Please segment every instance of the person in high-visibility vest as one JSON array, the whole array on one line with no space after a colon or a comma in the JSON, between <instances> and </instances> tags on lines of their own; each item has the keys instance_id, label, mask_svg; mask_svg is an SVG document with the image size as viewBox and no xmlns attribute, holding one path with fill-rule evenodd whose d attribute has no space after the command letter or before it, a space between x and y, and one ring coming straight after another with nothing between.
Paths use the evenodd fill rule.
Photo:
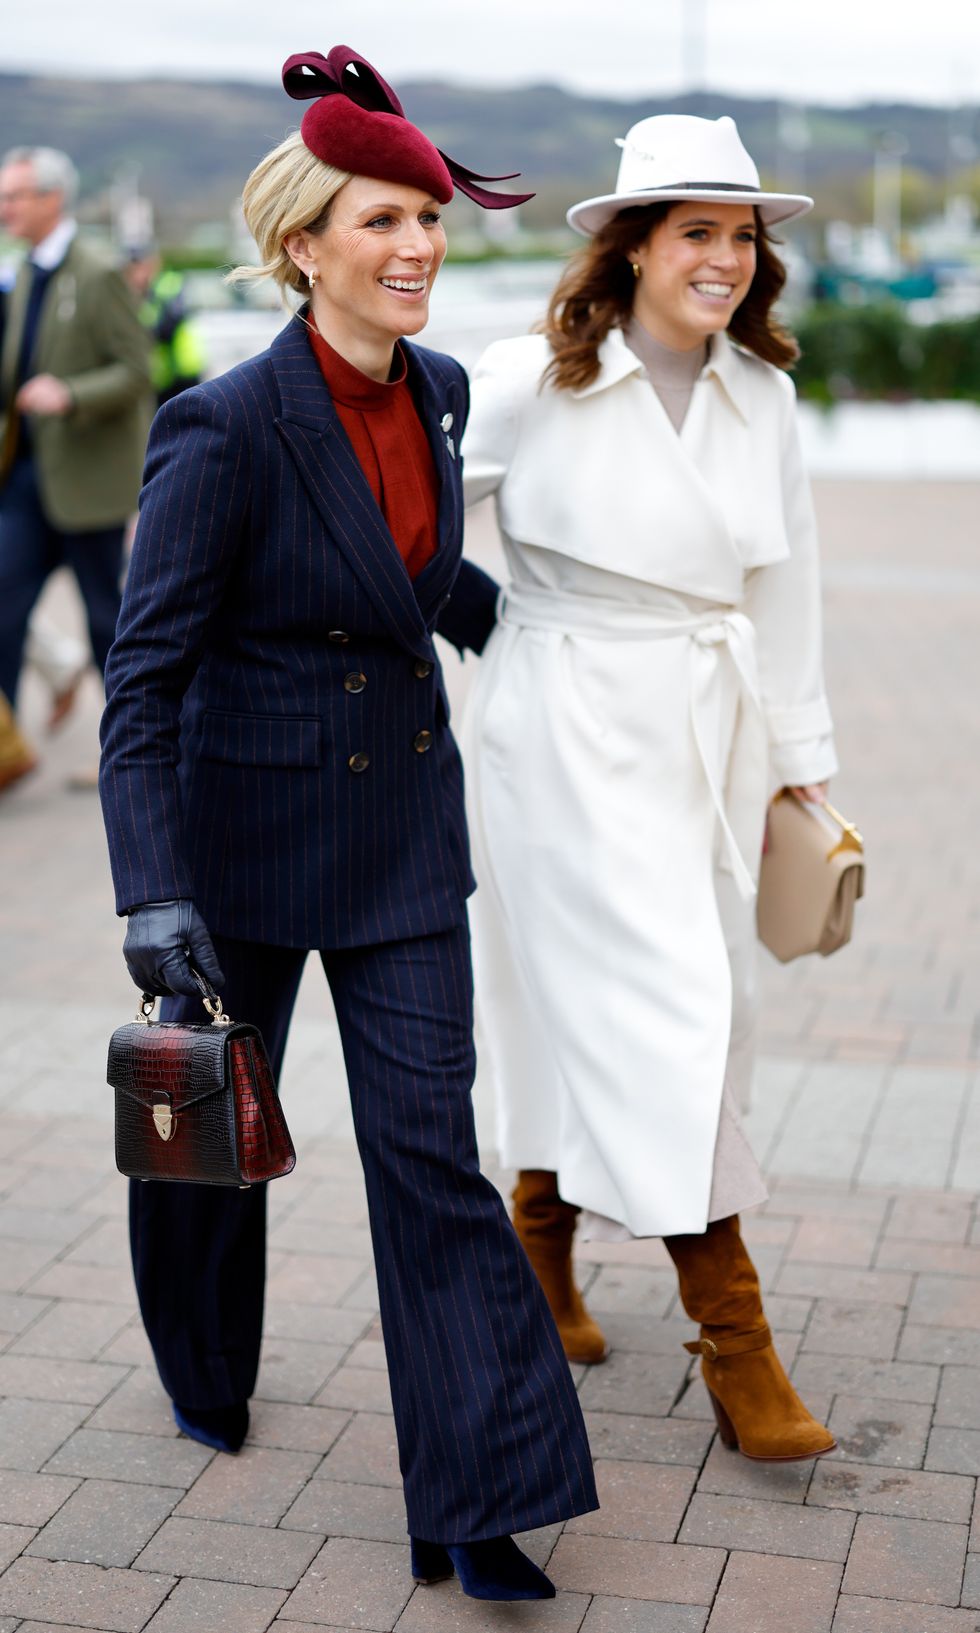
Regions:
<instances>
[{"instance_id":1,"label":"person in high-visibility vest","mask_svg":"<svg viewBox=\"0 0 980 1633\"><path fill-rule=\"evenodd\" d=\"M152 381L160 405L203 378L205 354L200 332L187 310L184 294L184 281L180 272L163 268L159 251L150 244L130 248L124 271L127 280L140 303L140 319L153 338L150 363Z\"/></svg>"}]
</instances>

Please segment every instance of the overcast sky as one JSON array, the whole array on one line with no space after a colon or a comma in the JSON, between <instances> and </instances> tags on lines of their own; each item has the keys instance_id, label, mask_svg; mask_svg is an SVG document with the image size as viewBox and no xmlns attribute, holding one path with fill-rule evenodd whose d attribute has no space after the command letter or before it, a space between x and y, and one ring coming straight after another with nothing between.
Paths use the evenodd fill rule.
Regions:
<instances>
[{"instance_id":1,"label":"overcast sky","mask_svg":"<svg viewBox=\"0 0 980 1633\"><path fill-rule=\"evenodd\" d=\"M974 101L980 97L980 2L974 0L654 0L398 0L164 0L4 0L0 42L0 68L95 76L157 73L276 81L282 61L290 52L347 43L369 58L397 85L424 76L487 84L558 83L573 89L628 96L684 90L695 77L715 89L814 102L899 99L940 103Z\"/></svg>"}]
</instances>

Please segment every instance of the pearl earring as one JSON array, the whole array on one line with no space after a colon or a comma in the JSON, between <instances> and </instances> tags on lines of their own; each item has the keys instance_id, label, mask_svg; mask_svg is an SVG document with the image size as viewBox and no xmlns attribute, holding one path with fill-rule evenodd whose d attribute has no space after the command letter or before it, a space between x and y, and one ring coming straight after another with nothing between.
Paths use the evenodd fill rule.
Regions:
<instances>
[{"instance_id":1,"label":"pearl earring","mask_svg":"<svg viewBox=\"0 0 980 1633\"><path fill-rule=\"evenodd\" d=\"M308 277L309 289L313 289L318 275L316 269L314 268L308 272Z\"/></svg>"},{"instance_id":2,"label":"pearl earring","mask_svg":"<svg viewBox=\"0 0 980 1633\"><path fill-rule=\"evenodd\" d=\"M632 269L635 279L639 280L641 276L641 268L640 263L632 263Z\"/></svg>"}]
</instances>

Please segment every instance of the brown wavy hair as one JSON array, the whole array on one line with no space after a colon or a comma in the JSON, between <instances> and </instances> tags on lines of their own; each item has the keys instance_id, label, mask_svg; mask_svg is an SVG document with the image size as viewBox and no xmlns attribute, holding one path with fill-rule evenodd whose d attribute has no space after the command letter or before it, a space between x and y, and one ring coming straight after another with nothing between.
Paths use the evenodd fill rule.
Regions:
<instances>
[{"instance_id":1,"label":"brown wavy hair","mask_svg":"<svg viewBox=\"0 0 980 1633\"><path fill-rule=\"evenodd\" d=\"M542 328L554 353L543 380L559 389L579 389L592 383L599 371L598 349L612 328L624 326L632 311L636 284L629 257L676 205L671 201L628 207L611 219L569 263L554 290ZM772 316L772 309L786 281L786 270L772 247L774 242L756 211L757 239L757 267L749 291L731 319L727 332L732 338L764 360L786 370L800 355L794 337Z\"/></svg>"}]
</instances>

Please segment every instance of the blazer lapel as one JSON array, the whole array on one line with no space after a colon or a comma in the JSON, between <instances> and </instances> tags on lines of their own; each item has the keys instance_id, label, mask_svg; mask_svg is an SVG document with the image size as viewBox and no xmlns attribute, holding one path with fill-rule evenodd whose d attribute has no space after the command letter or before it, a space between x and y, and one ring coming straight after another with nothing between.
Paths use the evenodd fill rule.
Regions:
<instances>
[{"instance_id":1,"label":"blazer lapel","mask_svg":"<svg viewBox=\"0 0 980 1633\"><path fill-rule=\"evenodd\" d=\"M55 268L45 293L38 327L35 358L41 369L52 359L52 351L57 349L58 336L62 325L73 323L77 314L79 286L79 263L76 251L77 239L72 239L61 263Z\"/></svg>"},{"instance_id":2,"label":"blazer lapel","mask_svg":"<svg viewBox=\"0 0 980 1633\"><path fill-rule=\"evenodd\" d=\"M429 441L439 484L437 519L438 542L436 553L415 580L413 587L427 617L438 611L446 592L456 577L461 551L463 505L459 446L461 427L454 415L452 398L444 383L429 365L424 351L403 342L408 364L408 377L415 404Z\"/></svg>"},{"instance_id":3,"label":"blazer lapel","mask_svg":"<svg viewBox=\"0 0 980 1633\"><path fill-rule=\"evenodd\" d=\"M408 378L418 412L429 441L440 486L438 506L438 546L440 551L453 542L460 529L462 517L459 442L462 428L454 418L449 394L430 368L423 353L411 345L403 343L408 365Z\"/></svg>"},{"instance_id":4,"label":"blazer lapel","mask_svg":"<svg viewBox=\"0 0 980 1633\"><path fill-rule=\"evenodd\" d=\"M280 392L282 413L275 423L292 456L311 499L330 534L397 639L420 656L429 656L430 644L425 621L404 564L346 436L301 323L295 318L273 342L270 353Z\"/></svg>"}]
</instances>

